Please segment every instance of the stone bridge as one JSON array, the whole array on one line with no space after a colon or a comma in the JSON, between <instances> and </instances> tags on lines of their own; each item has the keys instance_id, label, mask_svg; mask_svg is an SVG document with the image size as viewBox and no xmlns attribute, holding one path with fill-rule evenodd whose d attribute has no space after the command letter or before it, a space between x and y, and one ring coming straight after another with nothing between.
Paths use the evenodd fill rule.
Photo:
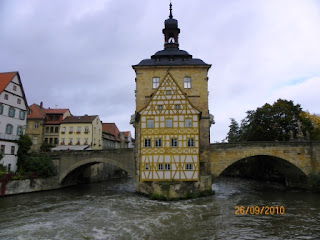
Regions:
<instances>
[{"instance_id":1,"label":"stone bridge","mask_svg":"<svg viewBox=\"0 0 320 240\"><path fill-rule=\"evenodd\" d=\"M57 167L59 178L59 183L62 183L66 176L74 170L83 166L89 166L98 163L106 163L111 164L120 168L126 171L130 176L135 177L134 149L126 148L124 149L111 149L105 150L83 151L57 152L52 153L54 163Z\"/></svg>"},{"instance_id":2,"label":"stone bridge","mask_svg":"<svg viewBox=\"0 0 320 240\"><path fill-rule=\"evenodd\" d=\"M210 144L210 172L214 177L218 177L223 171L236 162L243 159L256 156L269 156L284 160L299 169L303 174L307 176L313 173L320 173L320 142L245 142L241 143ZM290 167L288 164L286 167Z\"/></svg>"},{"instance_id":3,"label":"stone bridge","mask_svg":"<svg viewBox=\"0 0 320 240\"><path fill-rule=\"evenodd\" d=\"M207 172L216 177L217 177L227 168L238 161L243 159L255 156L268 156L277 158L293 165L303 174L307 176L313 173L320 173L320 142L246 142L242 143L236 143L214 144L210 144L209 161ZM136 173L134 157L134 149L111 149L107 150L83 151L60 152L53 154L53 158L58 170L59 176L59 182L62 183L66 176L74 170L83 166L89 166L98 163L108 163L118 167L126 171L131 176L136 179Z\"/></svg>"}]
</instances>

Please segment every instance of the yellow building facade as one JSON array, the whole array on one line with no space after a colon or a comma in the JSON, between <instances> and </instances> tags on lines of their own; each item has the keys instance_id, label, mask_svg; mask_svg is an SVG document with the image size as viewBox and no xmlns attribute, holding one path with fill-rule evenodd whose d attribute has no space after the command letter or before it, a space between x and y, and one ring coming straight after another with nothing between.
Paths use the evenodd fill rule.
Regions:
<instances>
[{"instance_id":1,"label":"yellow building facade","mask_svg":"<svg viewBox=\"0 0 320 240\"><path fill-rule=\"evenodd\" d=\"M168 192L160 183L174 181L182 184L173 188L185 189L189 181L193 187L179 193L176 197L196 191L211 189L211 176L208 176L207 170L209 166L210 127L213 122L213 116L209 113L208 104L208 71L211 66L200 59L193 58L188 52L179 49L178 37L180 32L177 19L173 19L171 5L169 18L165 20L164 37L164 49L157 52L148 59L144 59L138 64L132 66L136 74L136 109L135 114L131 118L131 122L134 126L136 143L135 154L136 167L139 184L137 190L148 194Z\"/></svg>"},{"instance_id":2,"label":"yellow building facade","mask_svg":"<svg viewBox=\"0 0 320 240\"><path fill-rule=\"evenodd\" d=\"M140 165L140 181L168 181L172 180L181 181L199 181L199 111L194 107L186 97L181 89L170 74L167 74L147 105L143 110L139 111L140 115L140 144L141 148Z\"/></svg>"},{"instance_id":3,"label":"yellow building facade","mask_svg":"<svg viewBox=\"0 0 320 240\"><path fill-rule=\"evenodd\" d=\"M95 150L102 149L102 125L98 115L91 116L85 115L83 116L68 116L61 122L59 136L59 145L66 145L72 149L79 149L71 146L90 146L91 149Z\"/></svg>"}]
</instances>

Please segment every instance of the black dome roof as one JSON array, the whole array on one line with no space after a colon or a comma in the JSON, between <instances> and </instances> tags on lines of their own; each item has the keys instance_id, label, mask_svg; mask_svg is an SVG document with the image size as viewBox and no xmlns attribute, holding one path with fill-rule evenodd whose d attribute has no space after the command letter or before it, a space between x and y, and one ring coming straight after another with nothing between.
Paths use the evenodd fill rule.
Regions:
<instances>
[{"instance_id":1,"label":"black dome roof","mask_svg":"<svg viewBox=\"0 0 320 240\"><path fill-rule=\"evenodd\" d=\"M165 29L177 29L178 27L178 22L177 20L173 18L168 18L170 19L166 19L164 23L165 25Z\"/></svg>"}]
</instances>

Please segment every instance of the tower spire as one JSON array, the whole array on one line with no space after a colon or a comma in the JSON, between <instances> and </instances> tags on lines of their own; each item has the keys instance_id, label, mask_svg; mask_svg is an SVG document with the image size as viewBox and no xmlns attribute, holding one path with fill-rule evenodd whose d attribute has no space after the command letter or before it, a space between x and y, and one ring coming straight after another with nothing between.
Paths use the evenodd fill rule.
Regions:
<instances>
[{"instance_id":1,"label":"tower spire","mask_svg":"<svg viewBox=\"0 0 320 240\"><path fill-rule=\"evenodd\" d=\"M172 19L173 18L172 11L172 5L171 0L169 6L170 13L169 18Z\"/></svg>"}]
</instances>

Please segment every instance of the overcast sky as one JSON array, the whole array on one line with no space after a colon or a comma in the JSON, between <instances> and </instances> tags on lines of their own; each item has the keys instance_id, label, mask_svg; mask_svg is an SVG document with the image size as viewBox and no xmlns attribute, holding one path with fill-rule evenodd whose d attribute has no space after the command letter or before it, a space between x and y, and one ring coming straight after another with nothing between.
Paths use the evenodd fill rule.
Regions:
<instances>
[{"instance_id":1,"label":"overcast sky","mask_svg":"<svg viewBox=\"0 0 320 240\"><path fill-rule=\"evenodd\" d=\"M134 128L129 124L130 116L135 110L135 73L131 66L152 55L157 51L163 49L163 39L162 30L169 13L168 8L169 0L0 0L0 72L19 71L29 105L43 101L45 107L70 108L72 115L99 115L102 122L115 122L120 131L130 130L134 134ZM279 98L290 100L301 104L304 110L308 110L312 113L320 113L320 1L314 0L187 0L173 0L173 16L178 20L181 31L179 39L180 48L212 65L209 71L209 108L217 123L211 127L211 142L220 141L226 137L231 117L239 121L246 116L246 110L254 110L267 102L271 104Z\"/></svg>"}]
</instances>

